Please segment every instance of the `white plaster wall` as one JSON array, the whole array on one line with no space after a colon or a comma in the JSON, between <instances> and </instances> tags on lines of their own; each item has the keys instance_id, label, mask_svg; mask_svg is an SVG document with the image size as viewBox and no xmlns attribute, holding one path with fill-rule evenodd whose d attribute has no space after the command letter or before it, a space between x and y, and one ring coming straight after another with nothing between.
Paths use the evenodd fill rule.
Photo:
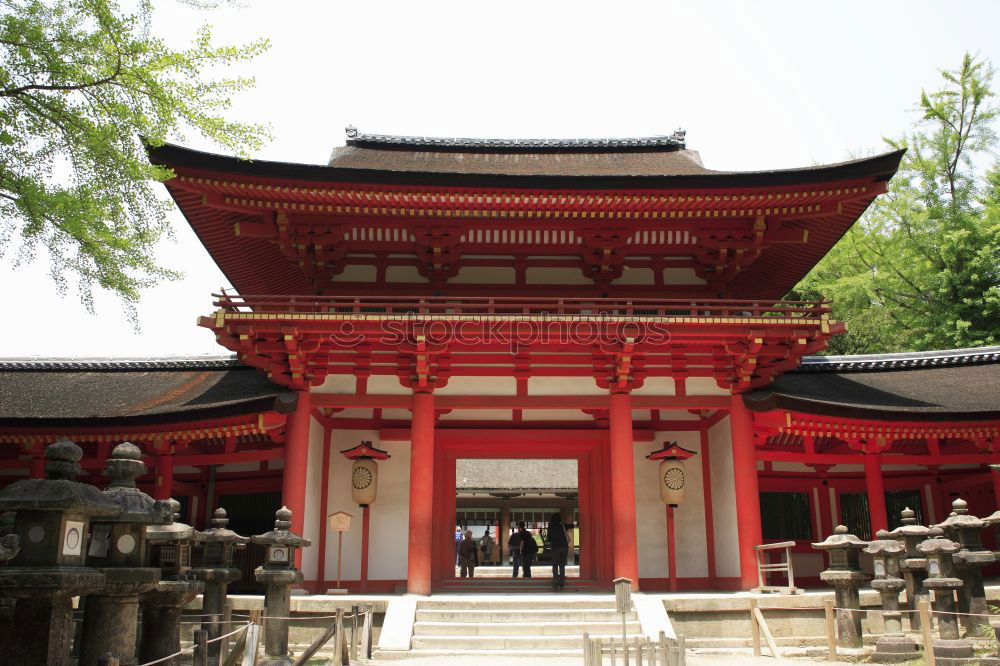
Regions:
<instances>
[{"instance_id":1,"label":"white plaster wall","mask_svg":"<svg viewBox=\"0 0 1000 666\"><path fill-rule=\"evenodd\" d=\"M356 394L357 380L353 375L336 374L327 376L322 385L310 389L311 393L350 394Z\"/></svg>"},{"instance_id":2,"label":"white plaster wall","mask_svg":"<svg viewBox=\"0 0 1000 666\"><path fill-rule=\"evenodd\" d=\"M412 395L412 389L403 386L400 382L398 377L394 375L371 375L367 381L367 394L374 394L399 395ZM350 392L354 392L353 388Z\"/></svg>"},{"instance_id":3,"label":"white plaster wall","mask_svg":"<svg viewBox=\"0 0 1000 666\"><path fill-rule=\"evenodd\" d=\"M685 382L686 390L688 395L729 395L730 391L719 387L715 379L711 377L688 377Z\"/></svg>"},{"instance_id":4,"label":"white plaster wall","mask_svg":"<svg viewBox=\"0 0 1000 666\"><path fill-rule=\"evenodd\" d=\"M652 285L654 282L654 274L653 269L644 267L633 268L625 265L621 276L611 282L615 285Z\"/></svg>"},{"instance_id":5,"label":"white plaster wall","mask_svg":"<svg viewBox=\"0 0 1000 666\"><path fill-rule=\"evenodd\" d=\"M642 386L632 391L632 395L646 395L671 396L676 395L675 379L668 377L647 377L643 382Z\"/></svg>"},{"instance_id":6,"label":"white plaster wall","mask_svg":"<svg viewBox=\"0 0 1000 666\"><path fill-rule=\"evenodd\" d=\"M320 505L322 478L322 463L324 443L324 428L315 419L310 418L309 442L305 483L305 509L303 521L303 537L311 540L313 546L303 549L302 568L305 580L315 580L318 572L318 547L320 532L320 521L325 520L325 516Z\"/></svg>"},{"instance_id":7,"label":"white plaster wall","mask_svg":"<svg viewBox=\"0 0 1000 666\"><path fill-rule=\"evenodd\" d=\"M516 276L514 268L510 267L481 267L465 266L460 269L457 275L451 278L450 282L456 284L514 284Z\"/></svg>"},{"instance_id":8,"label":"white plaster wall","mask_svg":"<svg viewBox=\"0 0 1000 666\"><path fill-rule=\"evenodd\" d=\"M386 270L386 282L424 284L429 283L428 278L421 276L416 266L389 266Z\"/></svg>"},{"instance_id":9,"label":"white plaster wall","mask_svg":"<svg viewBox=\"0 0 1000 666\"><path fill-rule=\"evenodd\" d=\"M599 387L591 377L529 377L527 381L528 394L534 396L583 395L607 395L608 391Z\"/></svg>"},{"instance_id":10,"label":"white plaster wall","mask_svg":"<svg viewBox=\"0 0 1000 666\"><path fill-rule=\"evenodd\" d=\"M738 542L733 461L729 417L727 416L708 430L708 434L711 463L711 481L715 540L716 572L719 577L740 577L739 550L734 547Z\"/></svg>"},{"instance_id":11,"label":"white plaster wall","mask_svg":"<svg viewBox=\"0 0 1000 666\"><path fill-rule=\"evenodd\" d=\"M478 421L513 421L512 410L466 409L457 409L441 415L439 420L446 421L456 421L454 420L469 421L475 420Z\"/></svg>"},{"instance_id":12,"label":"white plaster wall","mask_svg":"<svg viewBox=\"0 0 1000 666\"><path fill-rule=\"evenodd\" d=\"M660 499L659 490L658 462L647 460L645 456L662 446L664 441L675 441L684 448L701 453L700 438L698 432L680 432L664 431L655 433L654 442L637 444L635 448L636 501L638 532L637 541L640 576L646 578L667 578L669 574L666 529L666 508ZM707 565L703 481L700 455L697 455L685 463L685 501L674 510L677 578L708 577Z\"/></svg>"},{"instance_id":13,"label":"white plaster wall","mask_svg":"<svg viewBox=\"0 0 1000 666\"><path fill-rule=\"evenodd\" d=\"M577 284L585 284L589 285L593 282L578 268L536 267L528 267L525 272L525 280L527 284L562 284L566 285Z\"/></svg>"},{"instance_id":14,"label":"white plaster wall","mask_svg":"<svg viewBox=\"0 0 1000 666\"><path fill-rule=\"evenodd\" d=\"M375 265L347 265L341 273L333 278L335 282L374 282L377 275L377 271Z\"/></svg>"},{"instance_id":15,"label":"white plaster wall","mask_svg":"<svg viewBox=\"0 0 1000 666\"><path fill-rule=\"evenodd\" d=\"M578 421L584 425L593 425L593 417L584 413L580 410L545 410L527 409L522 411L522 421Z\"/></svg>"},{"instance_id":16,"label":"white plaster wall","mask_svg":"<svg viewBox=\"0 0 1000 666\"><path fill-rule=\"evenodd\" d=\"M332 435L329 477L328 500L325 515L344 510L354 516L351 530L343 535L342 580L356 580L360 578L362 510L352 501L350 475L353 463L337 453L364 440L372 441L373 445L387 451L391 456L389 460L379 462L379 482L376 501L370 507L369 580L405 580L407 571L410 442L381 442L377 431L355 430L335 430ZM329 581L335 579L337 563L337 533L327 532L325 576Z\"/></svg>"},{"instance_id":17,"label":"white plaster wall","mask_svg":"<svg viewBox=\"0 0 1000 666\"><path fill-rule=\"evenodd\" d=\"M693 268L663 268L663 281L665 285L704 285L708 283L705 280L697 276Z\"/></svg>"},{"instance_id":18,"label":"white plaster wall","mask_svg":"<svg viewBox=\"0 0 1000 666\"><path fill-rule=\"evenodd\" d=\"M512 377L450 377L446 386L435 390L435 395L441 396L456 395L492 395L515 396L517 391L517 380Z\"/></svg>"}]
</instances>

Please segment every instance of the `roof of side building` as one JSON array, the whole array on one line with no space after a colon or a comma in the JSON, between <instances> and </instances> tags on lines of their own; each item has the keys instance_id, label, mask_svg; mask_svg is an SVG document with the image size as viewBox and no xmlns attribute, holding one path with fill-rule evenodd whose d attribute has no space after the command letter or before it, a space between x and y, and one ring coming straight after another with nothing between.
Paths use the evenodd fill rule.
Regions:
<instances>
[{"instance_id":1,"label":"roof of side building","mask_svg":"<svg viewBox=\"0 0 1000 666\"><path fill-rule=\"evenodd\" d=\"M799 368L780 377L766 388L750 392L743 398L750 409L757 411L780 409L827 416L894 421L950 421L988 420L1000 418L1000 346L983 348L850 356L807 357Z\"/></svg>"}]
</instances>

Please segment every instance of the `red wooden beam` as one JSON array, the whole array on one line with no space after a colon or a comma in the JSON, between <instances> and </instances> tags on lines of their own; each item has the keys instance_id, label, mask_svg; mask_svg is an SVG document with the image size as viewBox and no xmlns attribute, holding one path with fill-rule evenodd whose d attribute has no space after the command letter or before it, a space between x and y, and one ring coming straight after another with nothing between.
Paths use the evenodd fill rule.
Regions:
<instances>
[{"instance_id":1,"label":"red wooden beam","mask_svg":"<svg viewBox=\"0 0 1000 666\"><path fill-rule=\"evenodd\" d=\"M284 458L284 448L279 446L274 448L248 451L240 451L232 453L184 455L175 455L174 466L180 466L184 465L193 466L222 465L236 463L280 459Z\"/></svg>"},{"instance_id":2,"label":"red wooden beam","mask_svg":"<svg viewBox=\"0 0 1000 666\"><path fill-rule=\"evenodd\" d=\"M495 409L499 410L522 409L607 409L610 403L608 396L600 395L565 396L480 396L468 395L456 396L440 395L435 400L436 409ZM410 408L412 403L411 395L374 395L312 393L312 404L317 407L364 408ZM706 409L710 410L727 409L729 405L729 396L653 396L633 395L632 400L633 409Z\"/></svg>"}]
</instances>

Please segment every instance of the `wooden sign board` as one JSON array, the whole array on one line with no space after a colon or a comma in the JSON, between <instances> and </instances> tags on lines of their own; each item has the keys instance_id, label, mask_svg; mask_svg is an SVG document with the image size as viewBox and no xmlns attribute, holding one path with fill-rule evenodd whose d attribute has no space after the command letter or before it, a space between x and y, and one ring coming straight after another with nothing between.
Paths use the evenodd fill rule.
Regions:
<instances>
[{"instance_id":1,"label":"wooden sign board","mask_svg":"<svg viewBox=\"0 0 1000 666\"><path fill-rule=\"evenodd\" d=\"M350 529L353 516L350 514L342 511L331 514L328 518L330 531L338 532L349 531Z\"/></svg>"}]
</instances>

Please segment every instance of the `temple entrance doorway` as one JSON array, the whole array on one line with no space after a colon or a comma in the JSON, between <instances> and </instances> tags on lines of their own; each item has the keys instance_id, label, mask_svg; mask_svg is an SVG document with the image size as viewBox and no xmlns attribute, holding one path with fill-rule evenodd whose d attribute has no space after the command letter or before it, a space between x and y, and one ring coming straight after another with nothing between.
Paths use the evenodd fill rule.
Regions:
<instances>
[{"instance_id":1,"label":"temple entrance doorway","mask_svg":"<svg viewBox=\"0 0 1000 666\"><path fill-rule=\"evenodd\" d=\"M456 545L460 534L470 531L476 544L480 565L476 570L476 576L484 578L514 578L508 543L522 521L538 549L532 568L532 577L551 579L553 554L548 533L551 517L557 513L564 524L570 545L566 565L567 579L579 577L579 561L581 545L579 538L578 466L576 460L460 459L456 461Z\"/></svg>"},{"instance_id":2,"label":"temple entrance doorway","mask_svg":"<svg viewBox=\"0 0 1000 666\"><path fill-rule=\"evenodd\" d=\"M432 548L434 589L441 591L461 590L484 591L500 586L496 591L544 591L551 583L551 549L545 544L550 516L558 511L566 524L572 524L573 554L567 558L566 589L610 588L613 568L610 485L611 474L606 432L570 430L533 431L483 430L475 432L437 432L438 446L435 453L434 543ZM511 528L523 520L540 549L532 571L532 581L513 580L506 545ZM458 578L456 532L471 530L479 548L488 529L493 545L487 554L489 566L479 568L473 583Z\"/></svg>"}]
</instances>

